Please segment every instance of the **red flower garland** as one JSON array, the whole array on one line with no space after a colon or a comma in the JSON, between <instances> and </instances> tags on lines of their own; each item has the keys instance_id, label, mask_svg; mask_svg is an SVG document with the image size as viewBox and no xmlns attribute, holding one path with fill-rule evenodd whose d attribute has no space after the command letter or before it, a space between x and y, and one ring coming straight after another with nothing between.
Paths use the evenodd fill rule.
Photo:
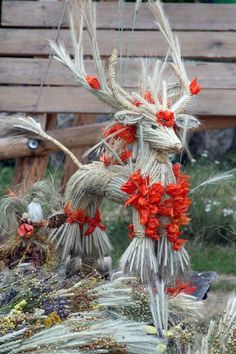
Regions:
<instances>
[{"instance_id":1,"label":"red flower garland","mask_svg":"<svg viewBox=\"0 0 236 354\"><path fill-rule=\"evenodd\" d=\"M87 230L84 235L85 236L89 235L94 231L96 227L98 227L102 230L105 231L106 227L101 223L101 217L99 209L96 210L94 217L89 217L86 212L86 210L79 208L77 210L73 211L71 208L71 203L67 203L64 209L65 213L68 217L67 222L70 223L79 223L81 230L85 223L89 225Z\"/></svg>"},{"instance_id":2,"label":"red flower garland","mask_svg":"<svg viewBox=\"0 0 236 354\"><path fill-rule=\"evenodd\" d=\"M168 217L170 219L169 223L164 225L168 241L172 243L173 250L178 251L187 240L179 238L182 234L180 227L189 223L190 220L187 213L191 201L187 196L189 189L188 176L180 175L180 164L173 165L173 171L176 178L176 184L168 184L165 189L160 182L150 185L150 180L149 176L143 178L140 173L140 170L136 171L130 176L128 180L121 188L122 191L130 195L125 204L125 206L133 206L138 211L140 219L140 223L145 226L145 233L148 238L158 240L161 238L157 233L160 222L159 218L162 216ZM133 226L129 225L129 237L133 239L134 235ZM164 199L167 195L168 197Z\"/></svg>"},{"instance_id":3,"label":"red flower garland","mask_svg":"<svg viewBox=\"0 0 236 354\"><path fill-rule=\"evenodd\" d=\"M90 234L94 231L96 227L98 227L102 230L105 231L106 227L101 223L101 218L100 211L97 209L95 214L94 217L88 217L86 218L86 222L89 226L87 230L84 235L85 236L89 235Z\"/></svg>"},{"instance_id":4,"label":"red flower garland","mask_svg":"<svg viewBox=\"0 0 236 354\"><path fill-rule=\"evenodd\" d=\"M164 193L164 189L161 183L155 183L151 186L149 186L150 180L149 176L145 178L142 177L139 170L133 173L128 180L120 189L130 195L128 199L125 204L126 207L132 205L136 210L137 208L140 218L141 225L145 225L145 233L147 237L157 240L160 239L156 232L159 225L159 221L156 215L158 209L155 204L159 203ZM130 226L130 237L134 236L133 232L133 228L134 227Z\"/></svg>"}]
</instances>

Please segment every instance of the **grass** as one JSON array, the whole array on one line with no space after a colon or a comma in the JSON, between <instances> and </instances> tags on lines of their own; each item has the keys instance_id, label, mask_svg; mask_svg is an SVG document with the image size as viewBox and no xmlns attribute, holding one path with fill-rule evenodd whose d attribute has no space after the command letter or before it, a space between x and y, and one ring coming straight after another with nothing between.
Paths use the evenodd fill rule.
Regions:
<instances>
[{"instance_id":1,"label":"grass","mask_svg":"<svg viewBox=\"0 0 236 354\"><path fill-rule=\"evenodd\" d=\"M12 183L13 175L14 171L13 166L6 166L1 163L0 164L0 196L2 196L6 193L7 189L11 184Z\"/></svg>"},{"instance_id":2,"label":"grass","mask_svg":"<svg viewBox=\"0 0 236 354\"><path fill-rule=\"evenodd\" d=\"M198 188L197 190L190 195L192 200L192 205L190 209L190 214L192 219L190 224L185 229L185 234L196 242L207 243L211 242L225 244L235 240L235 233L234 226L236 222L236 177L231 180L231 181L219 183L215 185L210 185ZM210 163L207 157L203 157L193 164L188 164L184 167L184 171L191 176L191 182L192 188L194 188L207 178L212 177L219 173L231 170L236 167L236 153L234 152L226 155L224 160Z\"/></svg>"},{"instance_id":3,"label":"grass","mask_svg":"<svg viewBox=\"0 0 236 354\"><path fill-rule=\"evenodd\" d=\"M211 286L211 291L220 291L226 293L231 292L236 290L236 283L233 283L227 280L219 280L221 281L213 282Z\"/></svg>"},{"instance_id":4,"label":"grass","mask_svg":"<svg viewBox=\"0 0 236 354\"><path fill-rule=\"evenodd\" d=\"M216 245L212 243L212 244L206 246L202 245L197 246L190 242L187 247L191 258L191 262L193 270L200 271L200 272L205 271L215 271L219 274L236 275L236 250L235 246L222 246Z\"/></svg>"},{"instance_id":5,"label":"grass","mask_svg":"<svg viewBox=\"0 0 236 354\"><path fill-rule=\"evenodd\" d=\"M0 198L6 194L8 188L12 185L14 174L14 165L13 161L10 161L9 165L4 165L4 164L0 162ZM58 185L60 185L60 181L62 177L63 173L63 167L62 169L60 165L57 169L48 168L46 172L46 178L53 178Z\"/></svg>"}]
</instances>

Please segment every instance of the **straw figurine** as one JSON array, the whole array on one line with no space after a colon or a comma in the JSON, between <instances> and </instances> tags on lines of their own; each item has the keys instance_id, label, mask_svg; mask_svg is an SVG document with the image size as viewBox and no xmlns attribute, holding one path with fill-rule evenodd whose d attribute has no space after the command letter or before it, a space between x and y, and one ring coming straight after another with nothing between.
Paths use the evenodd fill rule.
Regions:
<instances>
[{"instance_id":1,"label":"straw figurine","mask_svg":"<svg viewBox=\"0 0 236 354\"><path fill-rule=\"evenodd\" d=\"M122 271L135 275L144 283L164 279L167 284L171 284L176 277L180 278L188 269L189 259L183 244L187 241L180 228L189 223L188 210L191 201L188 196L189 188L189 178L181 173L179 164L172 165L168 155L172 153L179 154L185 145L187 130L198 126L198 120L185 112L194 95L198 94L201 89L196 79L189 81L182 61L178 40L172 32L160 1L149 1L148 5L161 32L169 47L167 57L162 61L157 59L150 72L142 61L140 86L137 92L129 92L123 89L118 82L117 75L118 52L115 48L111 53L107 74L103 66L99 53L96 37L95 7L91 1L79 1L80 18L78 18L75 4L70 13L70 22L71 34L74 50L74 59L71 58L62 44L51 43L55 58L69 68L78 83L108 105L115 111L114 118L104 130L100 141L96 146L100 159L85 166L64 146L44 132L39 124L31 118L25 117L10 118L7 123L1 121L1 129L34 134L40 138L53 142L72 158L79 170L69 179L64 196L64 210L59 210L48 218L45 226L54 231L50 233L50 238L62 252L62 258L68 261L72 260L77 264L85 263L91 266L109 254L112 248L101 219L100 206L103 198L107 198L132 209L132 221L129 228L130 245L121 257L120 266ZM85 71L83 53L83 37L84 25L88 33L97 75L92 77Z\"/></svg>"}]
</instances>

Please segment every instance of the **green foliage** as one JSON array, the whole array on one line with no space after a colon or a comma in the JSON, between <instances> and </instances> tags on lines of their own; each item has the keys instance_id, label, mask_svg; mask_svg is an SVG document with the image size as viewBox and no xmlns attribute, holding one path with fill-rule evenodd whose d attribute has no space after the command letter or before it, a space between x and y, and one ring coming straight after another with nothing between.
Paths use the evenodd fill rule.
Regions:
<instances>
[{"instance_id":1,"label":"green foliage","mask_svg":"<svg viewBox=\"0 0 236 354\"><path fill-rule=\"evenodd\" d=\"M188 248L190 255L191 262L193 270L200 271L215 271L219 274L236 274L236 258L235 256L236 252L236 248L231 246L220 246L212 244L207 246L205 245L197 245L190 242L188 245Z\"/></svg>"},{"instance_id":2,"label":"green foliage","mask_svg":"<svg viewBox=\"0 0 236 354\"><path fill-rule=\"evenodd\" d=\"M0 164L0 196L2 196L6 194L7 188L11 185L13 177L14 169L12 166L6 166L1 163Z\"/></svg>"},{"instance_id":3,"label":"green foliage","mask_svg":"<svg viewBox=\"0 0 236 354\"><path fill-rule=\"evenodd\" d=\"M236 289L236 283L233 283L227 280L221 280L217 282L212 283L211 290L213 291L217 291L219 290L225 292L225 293L235 291Z\"/></svg>"},{"instance_id":4,"label":"green foliage","mask_svg":"<svg viewBox=\"0 0 236 354\"><path fill-rule=\"evenodd\" d=\"M211 242L218 243L227 243L236 239L234 227L236 219L236 171L235 176L231 181L223 182L213 185L209 185L199 188L190 195L192 199L192 205L190 209L190 214L192 219L189 225L185 229L185 234L195 242L202 242L207 243ZM236 153L231 152L221 161L210 162L206 155L192 164L187 164L184 168L184 172L190 175L192 188L194 188L207 179L214 176L218 173L225 172L235 168L236 164Z\"/></svg>"}]
</instances>

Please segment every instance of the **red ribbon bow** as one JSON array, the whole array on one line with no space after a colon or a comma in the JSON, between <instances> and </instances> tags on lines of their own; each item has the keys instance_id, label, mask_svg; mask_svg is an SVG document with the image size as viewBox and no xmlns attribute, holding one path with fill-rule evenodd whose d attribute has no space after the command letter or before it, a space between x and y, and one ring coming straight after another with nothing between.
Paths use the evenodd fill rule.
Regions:
<instances>
[{"instance_id":1,"label":"red ribbon bow","mask_svg":"<svg viewBox=\"0 0 236 354\"><path fill-rule=\"evenodd\" d=\"M70 202L65 206L64 211L65 213L68 217L67 222L70 223L74 223L76 222L82 225L83 225L86 219L86 211L83 209L78 208L77 210L73 211L72 211Z\"/></svg>"},{"instance_id":2,"label":"red ribbon bow","mask_svg":"<svg viewBox=\"0 0 236 354\"><path fill-rule=\"evenodd\" d=\"M88 225L89 225L87 230L84 235L85 236L89 235L90 234L98 227L102 230L105 231L106 227L101 223L101 218L100 211L97 209L94 217L87 217L86 221Z\"/></svg>"}]
</instances>

